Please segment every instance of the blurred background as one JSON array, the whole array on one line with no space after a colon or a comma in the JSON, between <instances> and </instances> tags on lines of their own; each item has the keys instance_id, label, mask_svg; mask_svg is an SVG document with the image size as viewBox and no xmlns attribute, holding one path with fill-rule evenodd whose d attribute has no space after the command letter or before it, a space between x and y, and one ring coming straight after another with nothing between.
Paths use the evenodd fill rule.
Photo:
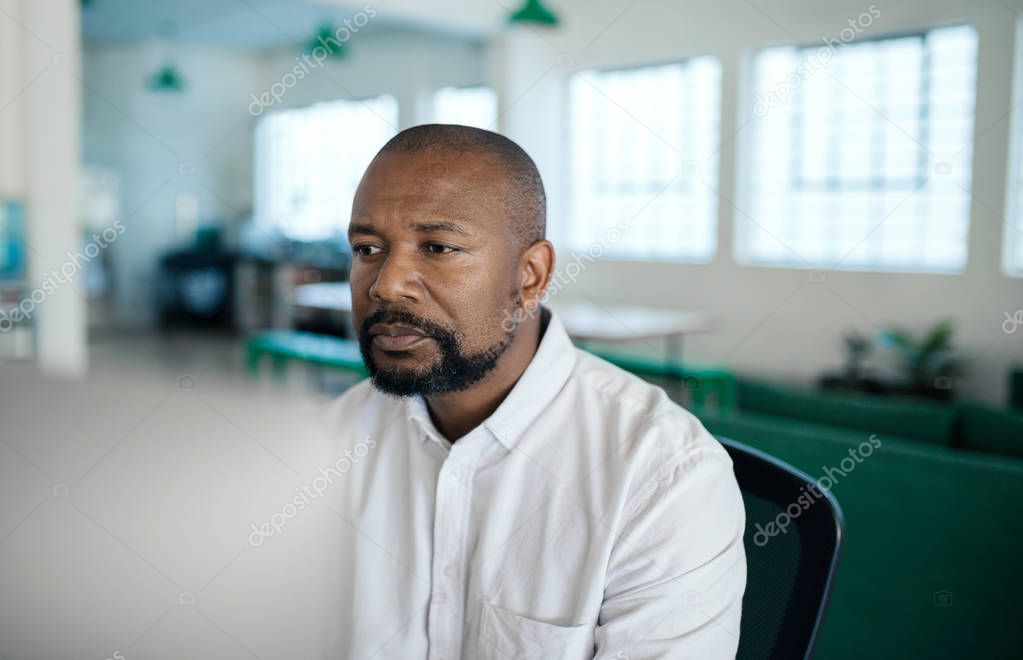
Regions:
<instances>
[{"instance_id":1,"label":"blurred background","mask_svg":"<svg viewBox=\"0 0 1023 660\"><path fill-rule=\"evenodd\" d=\"M873 434L883 447L833 486L850 526L847 552L821 642L820 657L1019 654L1023 634L1013 622L1022 581L1009 572L1023 517L1023 43L1020 1L696 0L381 0L374 2L275 0L0 0L0 441L0 657L320 657L329 620L326 535L352 531L324 506L267 547L248 542L249 521L265 519L338 450L305 426L321 405L364 376L351 325L346 230L354 188L376 150L400 129L430 121L480 126L512 137L536 160L548 191L548 235L559 255L549 301L579 345L664 387L715 432L761 448L817 476Z\"/></svg>"}]
</instances>

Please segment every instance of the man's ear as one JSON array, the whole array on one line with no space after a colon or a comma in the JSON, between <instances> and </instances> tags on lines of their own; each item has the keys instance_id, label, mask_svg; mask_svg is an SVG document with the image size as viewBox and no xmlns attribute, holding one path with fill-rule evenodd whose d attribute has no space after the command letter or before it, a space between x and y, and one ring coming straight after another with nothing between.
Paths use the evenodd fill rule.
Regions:
<instances>
[{"instance_id":1,"label":"man's ear","mask_svg":"<svg viewBox=\"0 0 1023 660\"><path fill-rule=\"evenodd\" d=\"M520 288L521 304L530 308L536 305L543 296L552 278L555 264L555 251L552 243L544 238L531 244L524 252L520 260Z\"/></svg>"}]
</instances>

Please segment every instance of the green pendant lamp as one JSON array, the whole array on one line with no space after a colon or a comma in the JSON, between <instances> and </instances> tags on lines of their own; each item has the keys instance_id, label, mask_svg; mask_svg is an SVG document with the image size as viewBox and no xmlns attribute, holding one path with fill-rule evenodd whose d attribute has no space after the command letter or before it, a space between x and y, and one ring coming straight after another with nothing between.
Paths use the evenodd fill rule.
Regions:
<instances>
[{"instance_id":1,"label":"green pendant lamp","mask_svg":"<svg viewBox=\"0 0 1023 660\"><path fill-rule=\"evenodd\" d=\"M184 79L173 63L169 63L164 65L154 74L147 80L147 88L152 91L159 92L182 92L185 86Z\"/></svg>"},{"instance_id":2,"label":"green pendant lamp","mask_svg":"<svg viewBox=\"0 0 1023 660\"><path fill-rule=\"evenodd\" d=\"M323 23L307 44L304 53L311 55L317 47L321 47L327 50L329 57L338 58L344 58L347 54L346 43L338 40L337 35L338 30L335 25L328 23Z\"/></svg>"},{"instance_id":3,"label":"green pendant lamp","mask_svg":"<svg viewBox=\"0 0 1023 660\"><path fill-rule=\"evenodd\" d=\"M526 0L525 4L519 9L511 14L509 18L509 23L516 23L533 24L547 26L554 26L558 25L559 21L558 17L543 4L542 0Z\"/></svg>"},{"instance_id":4,"label":"green pendant lamp","mask_svg":"<svg viewBox=\"0 0 1023 660\"><path fill-rule=\"evenodd\" d=\"M146 86L150 91L158 92L181 93L186 86L184 78L174 63L173 52L173 41L178 32L177 24L168 21L159 28L160 39L162 42L159 46L166 54L163 65L152 75L146 81Z\"/></svg>"}]
</instances>

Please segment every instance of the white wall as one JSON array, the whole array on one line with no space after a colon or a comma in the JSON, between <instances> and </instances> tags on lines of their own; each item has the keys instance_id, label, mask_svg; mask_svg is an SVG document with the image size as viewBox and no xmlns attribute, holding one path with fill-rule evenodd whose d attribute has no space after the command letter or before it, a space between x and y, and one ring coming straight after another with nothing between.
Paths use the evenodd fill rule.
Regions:
<instances>
[{"instance_id":1,"label":"white wall","mask_svg":"<svg viewBox=\"0 0 1023 660\"><path fill-rule=\"evenodd\" d=\"M326 60L325 65L300 81L285 93L280 104L273 105L267 112L292 107L300 107L320 101L344 98L365 98L382 94L394 95L399 103L399 130L429 120L428 103L432 91L443 86L481 84L486 78L483 46L475 41L434 36L419 32L389 29L374 30L372 25L353 35L345 58ZM282 79L296 65L294 48L273 52L262 57L263 85L260 94Z\"/></svg>"},{"instance_id":2,"label":"white wall","mask_svg":"<svg viewBox=\"0 0 1023 660\"><path fill-rule=\"evenodd\" d=\"M258 118L249 112L253 94L259 97L293 68L300 46L264 53L179 44L172 47L153 42L92 44L86 48L84 142L85 162L107 166L121 173L126 232L114 244L117 322L127 327L152 324L156 258L180 240L175 225L175 204L180 194L196 196L200 222L235 221L252 213L253 132ZM326 63L286 91L281 102L265 112L339 98L362 98L384 93L395 94L401 106L400 128L422 120L427 90L444 85L480 83L483 79L482 47L472 42L368 27L349 41L349 57ZM160 93L147 90L145 80L171 58L187 82L183 93Z\"/></svg>"},{"instance_id":3,"label":"white wall","mask_svg":"<svg viewBox=\"0 0 1023 660\"><path fill-rule=\"evenodd\" d=\"M957 320L957 342L971 362L968 376L955 385L963 394L1001 403L1006 397L1007 366L1023 361L1023 333L1008 335L1000 330L1005 311L1023 307L1023 280L1003 276L1000 262L1004 206L1015 15L1002 4L951 1L875 3L882 13L868 31L870 35L966 20L976 26L980 39L972 205L968 267L956 276L827 271L824 283L811 283L806 270L737 265L731 250L735 224L743 205L736 188L743 143L742 131L730 140L753 107L738 96L749 54L761 46L789 42L820 43L823 36L835 36L872 4L852 1L728 0L711 3L685 3L657 0L629 5L609 0L559 4L564 26L557 31L523 29L495 41L492 54L500 62L493 67L504 107L514 102L503 123L508 136L530 146L556 122L565 120L560 88L573 70L668 61L706 52L721 58L723 79L722 151L720 157L719 253L713 263L702 265L601 261L588 266L578 280L578 289L561 295L584 295L603 301L712 311L721 323L719 331L687 340L686 357L702 363L725 365L743 373L808 384L824 370L841 364L840 334L853 328L872 334L881 326L898 323L919 332L943 317ZM557 141L538 149L538 163L552 194L549 227L556 244L566 212L559 195L565 144ZM516 63L527 62L533 77L524 79ZM558 56L570 56L571 66L557 66Z\"/></svg>"},{"instance_id":4,"label":"white wall","mask_svg":"<svg viewBox=\"0 0 1023 660\"><path fill-rule=\"evenodd\" d=\"M155 265L158 255L179 240L175 226L175 206L180 195L195 195L200 220L235 219L251 208L251 118L246 109L248 93L260 83L260 69L253 57L234 52L205 47L171 48L155 43L99 44L86 48L84 162L112 168L122 176L122 207L125 230L114 246L116 307L119 323L131 326L148 323L152 319ZM171 55L187 85L182 93L154 92L146 88L146 81Z\"/></svg>"}]
</instances>

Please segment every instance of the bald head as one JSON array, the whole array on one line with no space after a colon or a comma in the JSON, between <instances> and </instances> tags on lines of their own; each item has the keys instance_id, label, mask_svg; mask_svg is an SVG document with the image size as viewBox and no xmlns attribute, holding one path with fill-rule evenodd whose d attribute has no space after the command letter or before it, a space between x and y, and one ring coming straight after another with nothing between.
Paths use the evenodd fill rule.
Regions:
<instances>
[{"instance_id":1,"label":"bald head","mask_svg":"<svg viewBox=\"0 0 1023 660\"><path fill-rule=\"evenodd\" d=\"M451 124L424 124L401 131L387 142L378 153L414 154L424 152L483 155L494 160L504 175L504 183L507 218L520 250L546 237L546 195L540 175L534 162L520 146L508 138L497 133L473 127Z\"/></svg>"}]
</instances>

